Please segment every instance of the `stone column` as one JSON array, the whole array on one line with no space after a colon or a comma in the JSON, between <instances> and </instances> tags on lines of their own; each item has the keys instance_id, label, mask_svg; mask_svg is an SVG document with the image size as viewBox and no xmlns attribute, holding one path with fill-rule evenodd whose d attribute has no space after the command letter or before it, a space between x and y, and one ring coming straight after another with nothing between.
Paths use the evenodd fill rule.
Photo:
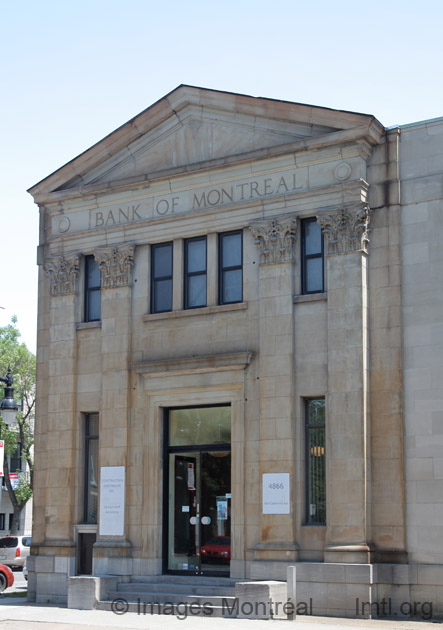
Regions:
<instances>
[{"instance_id":1,"label":"stone column","mask_svg":"<svg viewBox=\"0 0 443 630\"><path fill-rule=\"evenodd\" d=\"M94 545L94 573L108 573L124 575L131 575L130 545L126 540L129 516L132 501L129 484L131 462L128 458L128 425L130 405L130 373L129 369L131 346L131 273L134 260L134 245L126 245L121 247L107 248L94 251L95 260L99 263L102 282L101 311L102 341L102 386L99 425L99 466L125 466L125 532L123 536L113 537L101 537L99 524L97 541Z\"/></svg>"},{"instance_id":2,"label":"stone column","mask_svg":"<svg viewBox=\"0 0 443 630\"><path fill-rule=\"evenodd\" d=\"M46 497L43 548L39 548L39 555L69 557L75 555L72 539L72 524L74 520L74 487L72 472L75 468L76 402L76 316L75 309L77 282L79 271L79 257L75 255L65 257L61 256L48 259L44 266L44 270L50 281L48 344L46 361L39 353L39 362L47 363L48 368L47 414L42 413L42 409L38 409L39 425L39 444L42 451L37 459L39 463L36 473L41 480L44 470L46 478ZM39 521L42 517L37 509ZM40 502L37 493L36 504ZM36 571L40 570L37 562Z\"/></svg>"},{"instance_id":3,"label":"stone column","mask_svg":"<svg viewBox=\"0 0 443 630\"><path fill-rule=\"evenodd\" d=\"M294 366L293 302L294 282L293 246L296 230L296 218L292 216L265 221L253 221L249 227L260 252L259 283L259 385L260 397L259 442L260 498L260 540L255 548L254 555L255 560L282 561L296 561L296 546L294 540L293 490L294 484L294 424L293 420ZM264 515L262 503L262 481L264 473L290 473L290 514Z\"/></svg>"},{"instance_id":4,"label":"stone column","mask_svg":"<svg viewBox=\"0 0 443 630\"><path fill-rule=\"evenodd\" d=\"M327 447L327 518L325 562L368 563L371 555L369 543L371 539L370 506L370 480L368 382L368 299L367 256L369 209L364 203L331 211L320 212L317 219L323 231L327 255L328 327L328 386L326 423Z\"/></svg>"}]
</instances>

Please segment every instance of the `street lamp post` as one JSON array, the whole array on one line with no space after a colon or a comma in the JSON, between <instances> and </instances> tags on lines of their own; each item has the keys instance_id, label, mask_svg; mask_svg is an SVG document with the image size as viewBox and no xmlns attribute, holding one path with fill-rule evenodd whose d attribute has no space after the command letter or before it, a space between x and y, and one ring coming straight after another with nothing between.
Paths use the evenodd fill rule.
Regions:
<instances>
[{"instance_id":1,"label":"street lamp post","mask_svg":"<svg viewBox=\"0 0 443 630\"><path fill-rule=\"evenodd\" d=\"M4 392L4 397L0 404L0 409L1 415L5 424L9 425L14 423L16 418L16 414L18 410L18 406L14 399L13 376L9 365L6 377L0 376L0 382L5 383Z\"/></svg>"}]
</instances>

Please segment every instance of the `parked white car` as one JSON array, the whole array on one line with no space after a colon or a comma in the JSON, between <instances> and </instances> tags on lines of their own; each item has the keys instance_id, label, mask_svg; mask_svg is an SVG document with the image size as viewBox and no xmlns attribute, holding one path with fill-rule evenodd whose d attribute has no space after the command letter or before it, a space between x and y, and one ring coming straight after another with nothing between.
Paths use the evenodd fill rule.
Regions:
<instances>
[{"instance_id":1,"label":"parked white car","mask_svg":"<svg viewBox=\"0 0 443 630\"><path fill-rule=\"evenodd\" d=\"M29 554L32 540L31 536L7 536L0 539L0 564L3 564L12 568L23 568L26 558Z\"/></svg>"}]
</instances>

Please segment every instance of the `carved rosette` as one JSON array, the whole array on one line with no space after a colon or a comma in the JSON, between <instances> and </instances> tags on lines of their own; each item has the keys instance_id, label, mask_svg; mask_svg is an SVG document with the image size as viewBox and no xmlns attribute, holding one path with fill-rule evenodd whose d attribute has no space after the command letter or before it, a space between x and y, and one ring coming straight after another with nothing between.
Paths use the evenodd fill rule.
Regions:
<instances>
[{"instance_id":1,"label":"carved rosette","mask_svg":"<svg viewBox=\"0 0 443 630\"><path fill-rule=\"evenodd\" d=\"M297 224L295 215L266 221L254 221L248 226L251 232L259 249L261 265L289 262L293 261L293 245L295 238Z\"/></svg>"},{"instance_id":2,"label":"carved rosette","mask_svg":"<svg viewBox=\"0 0 443 630\"><path fill-rule=\"evenodd\" d=\"M44 266L44 270L47 276L50 277L50 288L51 296L62 296L71 294L75 294L77 277L79 273L79 256L74 255L66 257L62 256L49 260Z\"/></svg>"},{"instance_id":3,"label":"carved rosette","mask_svg":"<svg viewBox=\"0 0 443 630\"><path fill-rule=\"evenodd\" d=\"M134 259L135 245L126 245L124 246L97 250L94 254L95 259L99 266L101 272L102 288L115 288L131 285L131 271L134 264Z\"/></svg>"},{"instance_id":4,"label":"carved rosette","mask_svg":"<svg viewBox=\"0 0 443 630\"><path fill-rule=\"evenodd\" d=\"M369 242L369 206L361 204L357 206L342 208L332 211L327 211L319 213L317 217L317 221L322 229L328 248L328 254L343 254L360 251L367 253L367 246Z\"/></svg>"}]
</instances>

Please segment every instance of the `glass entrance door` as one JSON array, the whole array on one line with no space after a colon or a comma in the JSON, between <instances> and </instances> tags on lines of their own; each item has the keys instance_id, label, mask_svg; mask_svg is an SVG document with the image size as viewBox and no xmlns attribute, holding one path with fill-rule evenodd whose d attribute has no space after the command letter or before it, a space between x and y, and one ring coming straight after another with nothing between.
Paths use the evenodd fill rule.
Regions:
<instances>
[{"instance_id":1,"label":"glass entrance door","mask_svg":"<svg viewBox=\"0 0 443 630\"><path fill-rule=\"evenodd\" d=\"M189 409L169 410L167 426L165 502L167 506L165 540L165 569L169 572L179 573L229 575L231 548L230 526L231 518L231 463L230 440L230 407L211 407Z\"/></svg>"}]
</instances>

